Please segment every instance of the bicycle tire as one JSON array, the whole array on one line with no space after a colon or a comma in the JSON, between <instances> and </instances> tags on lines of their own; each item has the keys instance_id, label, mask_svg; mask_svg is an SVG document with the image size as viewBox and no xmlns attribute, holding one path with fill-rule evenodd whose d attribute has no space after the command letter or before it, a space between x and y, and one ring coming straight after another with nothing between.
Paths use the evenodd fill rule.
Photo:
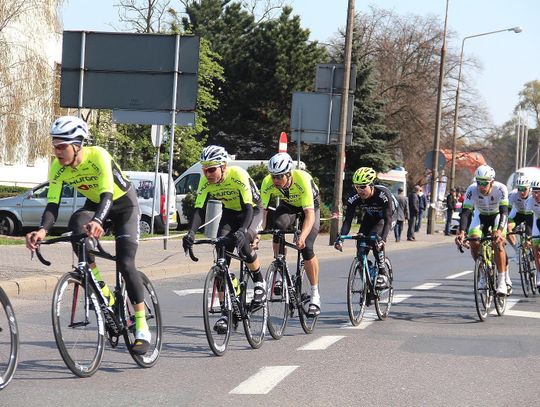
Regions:
<instances>
[{"instance_id":1,"label":"bicycle tire","mask_svg":"<svg viewBox=\"0 0 540 407\"><path fill-rule=\"evenodd\" d=\"M149 349L145 355L141 355L134 353L132 347L135 341L135 311L132 303L128 298L125 286L125 281L122 277L122 290L124 302L123 322L125 327L124 334L124 339L130 355L139 366L145 368L150 368L156 364L161 351L163 330L159 300L154 288L150 280L144 273L140 272L143 285L146 320L151 334L151 339Z\"/></svg>"},{"instance_id":2,"label":"bicycle tire","mask_svg":"<svg viewBox=\"0 0 540 407\"><path fill-rule=\"evenodd\" d=\"M242 320L246 337L248 342L253 349L258 349L263 345L266 332L268 310L266 300L261 304L253 304L254 287L254 283L250 273L246 269L244 275L245 279L240 298L246 316Z\"/></svg>"},{"instance_id":3,"label":"bicycle tire","mask_svg":"<svg viewBox=\"0 0 540 407\"><path fill-rule=\"evenodd\" d=\"M78 272L71 272L63 275L59 280L53 292L52 313L52 322L54 335L58 350L67 367L78 377L90 377L96 372L100 365L104 354L104 321L97 295L92 286L88 285L88 292L85 292L81 276ZM85 297L88 298L88 321L85 315Z\"/></svg>"},{"instance_id":4,"label":"bicycle tire","mask_svg":"<svg viewBox=\"0 0 540 407\"><path fill-rule=\"evenodd\" d=\"M222 356L227 349L232 329L232 313L231 298L228 286L224 278L224 271L215 266L210 269L207 275L205 282L203 296L203 314L205 331L208 343L213 353L217 356ZM214 328L216 321L223 316L227 316L227 321L226 332L223 334L218 333ZM223 300L219 300L219 291L223 289Z\"/></svg>"},{"instance_id":5,"label":"bicycle tire","mask_svg":"<svg viewBox=\"0 0 540 407\"><path fill-rule=\"evenodd\" d=\"M538 292L537 283L537 275L536 264L535 262L533 253L531 248L530 247L527 251L529 267L528 271L529 281L531 289L533 296L536 296L537 290ZM539 293L540 295L540 290Z\"/></svg>"},{"instance_id":6,"label":"bicycle tire","mask_svg":"<svg viewBox=\"0 0 540 407\"><path fill-rule=\"evenodd\" d=\"M314 330L320 314L312 317L308 315L309 306L311 301L311 285L304 267L303 260L300 266L300 270L296 277L295 286L296 291L299 317L302 328L306 334L311 334Z\"/></svg>"},{"instance_id":7,"label":"bicycle tire","mask_svg":"<svg viewBox=\"0 0 540 407\"><path fill-rule=\"evenodd\" d=\"M347 285L347 305L349 318L353 326L358 326L362 320L366 307L366 302L368 289L366 281L366 277L365 270L363 270L362 263L355 257L350 267Z\"/></svg>"},{"instance_id":8,"label":"bicycle tire","mask_svg":"<svg viewBox=\"0 0 540 407\"><path fill-rule=\"evenodd\" d=\"M506 308L507 299L507 295L499 295L495 292L494 299L495 307L496 311L499 316L503 316L505 312ZM495 288L496 279L497 278L493 278L494 286ZM494 275L500 273L493 273Z\"/></svg>"},{"instance_id":9,"label":"bicycle tire","mask_svg":"<svg viewBox=\"0 0 540 407\"><path fill-rule=\"evenodd\" d=\"M376 312L378 317L382 322L388 317L392 303L394 293L393 280L393 271L391 263L389 259L385 257L385 267L387 272L388 282L388 287L384 289L375 289L374 303Z\"/></svg>"},{"instance_id":10,"label":"bicycle tire","mask_svg":"<svg viewBox=\"0 0 540 407\"><path fill-rule=\"evenodd\" d=\"M531 289L530 284L529 277L529 272L530 264L527 251L520 246L519 253L519 271L521 284L524 296L529 297Z\"/></svg>"},{"instance_id":11,"label":"bicycle tire","mask_svg":"<svg viewBox=\"0 0 540 407\"><path fill-rule=\"evenodd\" d=\"M19 347L19 333L16 318L11 304L7 295L0 286L0 305L1 303L0 314L0 390L4 389L11 381L15 373L18 361Z\"/></svg>"},{"instance_id":12,"label":"bicycle tire","mask_svg":"<svg viewBox=\"0 0 540 407\"><path fill-rule=\"evenodd\" d=\"M267 324L268 330L270 334L274 339L278 340L283 336L288 322L289 314L289 293L287 280L285 276L282 267L276 264L276 262L272 262L269 267L266 274L267 292L267 310L268 308ZM276 283L281 281L281 289L276 289Z\"/></svg>"},{"instance_id":13,"label":"bicycle tire","mask_svg":"<svg viewBox=\"0 0 540 407\"><path fill-rule=\"evenodd\" d=\"M475 262L474 275L474 288L475 304L477 313L480 321L485 321L485 320L489 314L489 309L491 304L492 290L492 283L488 271L488 267L485 263L482 258L478 258ZM485 289L478 289L480 279L483 274L486 286Z\"/></svg>"}]
</instances>

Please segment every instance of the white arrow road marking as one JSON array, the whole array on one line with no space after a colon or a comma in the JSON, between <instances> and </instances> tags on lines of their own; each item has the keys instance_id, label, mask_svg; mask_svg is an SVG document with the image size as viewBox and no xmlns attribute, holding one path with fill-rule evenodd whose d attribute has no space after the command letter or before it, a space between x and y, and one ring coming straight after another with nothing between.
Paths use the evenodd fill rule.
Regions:
<instances>
[{"instance_id":1,"label":"white arrow road marking","mask_svg":"<svg viewBox=\"0 0 540 407\"><path fill-rule=\"evenodd\" d=\"M322 350L326 349L333 344L342 339L346 336L323 336L312 341L307 344L300 347L296 350Z\"/></svg>"},{"instance_id":2,"label":"white arrow road marking","mask_svg":"<svg viewBox=\"0 0 540 407\"><path fill-rule=\"evenodd\" d=\"M173 290L174 293L181 297L186 296L192 294L202 294L204 291L204 289L185 289L183 290Z\"/></svg>"},{"instance_id":3,"label":"white arrow road marking","mask_svg":"<svg viewBox=\"0 0 540 407\"><path fill-rule=\"evenodd\" d=\"M454 279L467 275L474 272L472 271L474 270L467 270L465 271L451 275L446 277L446 279Z\"/></svg>"},{"instance_id":4,"label":"white arrow road marking","mask_svg":"<svg viewBox=\"0 0 540 407\"><path fill-rule=\"evenodd\" d=\"M258 372L240 384L228 393L230 394L267 394L281 381L300 366L266 366L261 368Z\"/></svg>"}]
</instances>

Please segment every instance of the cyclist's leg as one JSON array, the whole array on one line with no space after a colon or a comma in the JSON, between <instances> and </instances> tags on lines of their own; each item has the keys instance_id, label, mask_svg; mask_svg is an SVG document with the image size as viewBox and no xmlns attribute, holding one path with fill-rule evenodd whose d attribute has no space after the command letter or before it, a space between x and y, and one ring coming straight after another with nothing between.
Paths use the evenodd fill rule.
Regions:
<instances>
[{"instance_id":1,"label":"cyclist's leg","mask_svg":"<svg viewBox=\"0 0 540 407\"><path fill-rule=\"evenodd\" d=\"M305 248L301 250L302 256L304 260L304 265L306 273L311 285L311 297L309 311L310 314L317 315L320 313L320 303L321 305L318 282L319 284L319 262L314 252L314 242L318 235L320 226L320 209L318 208L314 210L315 219L312 228L305 241ZM302 211L301 218L303 222L303 213Z\"/></svg>"},{"instance_id":2,"label":"cyclist's leg","mask_svg":"<svg viewBox=\"0 0 540 407\"><path fill-rule=\"evenodd\" d=\"M254 302L263 302L266 298L266 287L263 275L260 270L260 262L254 249L252 244L257 235L257 231L259 230L262 223L263 211L256 207L253 210L253 216L245 236L247 237L241 250L243 256L245 257L247 266L252 274L254 285Z\"/></svg>"},{"instance_id":3,"label":"cyclist's leg","mask_svg":"<svg viewBox=\"0 0 540 407\"><path fill-rule=\"evenodd\" d=\"M467 236L473 238L478 238L482 237L480 214L476 210L473 212L473 216L468 231ZM480 242L474 241L470 241L470 249L471 255L474 261L478 258L480 247Z\"/></svg>"},{"instance_id":4,"label":"cyclist's leg","mask_svg":"<svg viewBox=\"0 0 540 407\"><path fill-rule=\"evenodd\" d=\"M506 295L511 291L512 285L507 273L508 266L504 241L506 231L502 232L503 241L500 243L493 241L492 245L494 252L494 261L496 265L498 273L497 280L497 294ZM491 226L493 232L495 231L499 222L499 214L495 215L489 215L481 216L484 227L487 228Z\"/></svg>"},{"instance_id":5,"label":"cyclist's leg","mask_svg":"<svg viewBox=\"0 0 540 407\"><path fill-rule=\"evenodd\" d=\"M298 208L294 208L288 205L281 203L276 209L274 215L274 224L275 228L283 231L288 229L295 221L297 217ZM279 249L279 241L276 235L275 237L274 235L273 242L274 257L276 257L278 253Z\"/></svg>"},{"instance_id":6,"label":"cyclist's leg","mask_svg":"<svg viewBox=\"0 0 540 407\"><path fill-rule=\"evenodd\" d=\"M540 238L532 238L533 249L537 274L537 285L540 291ZM532 236L540 236L540 219L535 219L532 229Z\"/></svg>"}]
</instances>

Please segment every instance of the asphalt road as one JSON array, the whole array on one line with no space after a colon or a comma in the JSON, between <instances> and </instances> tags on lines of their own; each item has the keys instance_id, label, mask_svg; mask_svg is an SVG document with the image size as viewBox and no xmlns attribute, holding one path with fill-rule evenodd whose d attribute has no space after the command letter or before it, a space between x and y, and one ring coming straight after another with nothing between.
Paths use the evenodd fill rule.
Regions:
<instances>
[{"instance_id":1,"label":"asphalt road","mask_svg":"<svg viewBox=\"0 0 540 407\"><path fill-rule=\"evenodd\" d=\"M486 322L479 322L476 314L472 289L472 262L468 255L459 255L452 245L411 246L404 250L389 251L396 277L396 295L389 319L383 322L375 320L372 306L359 327L353 328L348 319L346 307L346 280L351 254L336 252L321 262L322 313L316 331L311 335L304 334L296 318L291 320L284 337L277 342L269 336L261 349L251 350L240 328L232 337L229 349L223 358L213 356L206 341L201 314L204 271L155 281L162 308L165 329L163 350L158 364L150 370L137 367L123 346L114 350L107 348L101 369L90 379L76 379L64 365L56 348L50 322L50 293L21 294L13 298L21 334L21 357L14 380L0 395L2 405L175 405L220 406L235 403L266 406L282 405L343 406L367 404L377 406L483 406L538 405L537 384L540 377L540 299L522 297L517 274L513 265L514 294L510 297L509 309L504 317L490 316Z\"/></svg>"}]
</instances>

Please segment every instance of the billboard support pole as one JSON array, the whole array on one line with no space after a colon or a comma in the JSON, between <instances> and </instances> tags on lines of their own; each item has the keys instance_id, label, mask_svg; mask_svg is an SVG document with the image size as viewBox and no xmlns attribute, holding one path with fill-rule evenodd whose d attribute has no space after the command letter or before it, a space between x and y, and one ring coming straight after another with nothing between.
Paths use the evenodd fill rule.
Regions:
<instances>
[{"instance_id":1,"label":"billboard support pole","mask_svg":"<svg viewBox=\"0 0 540 407\"><path fill-rule=\"evenodd\" d=\"M85 59L86 37L86 33L84 30L81 34L81 43L80 64L79 81L78 104L77 108L78 112L78 117L81 118L81 109L83 105L84 80Z\"/></svg>"}]
</instances>

